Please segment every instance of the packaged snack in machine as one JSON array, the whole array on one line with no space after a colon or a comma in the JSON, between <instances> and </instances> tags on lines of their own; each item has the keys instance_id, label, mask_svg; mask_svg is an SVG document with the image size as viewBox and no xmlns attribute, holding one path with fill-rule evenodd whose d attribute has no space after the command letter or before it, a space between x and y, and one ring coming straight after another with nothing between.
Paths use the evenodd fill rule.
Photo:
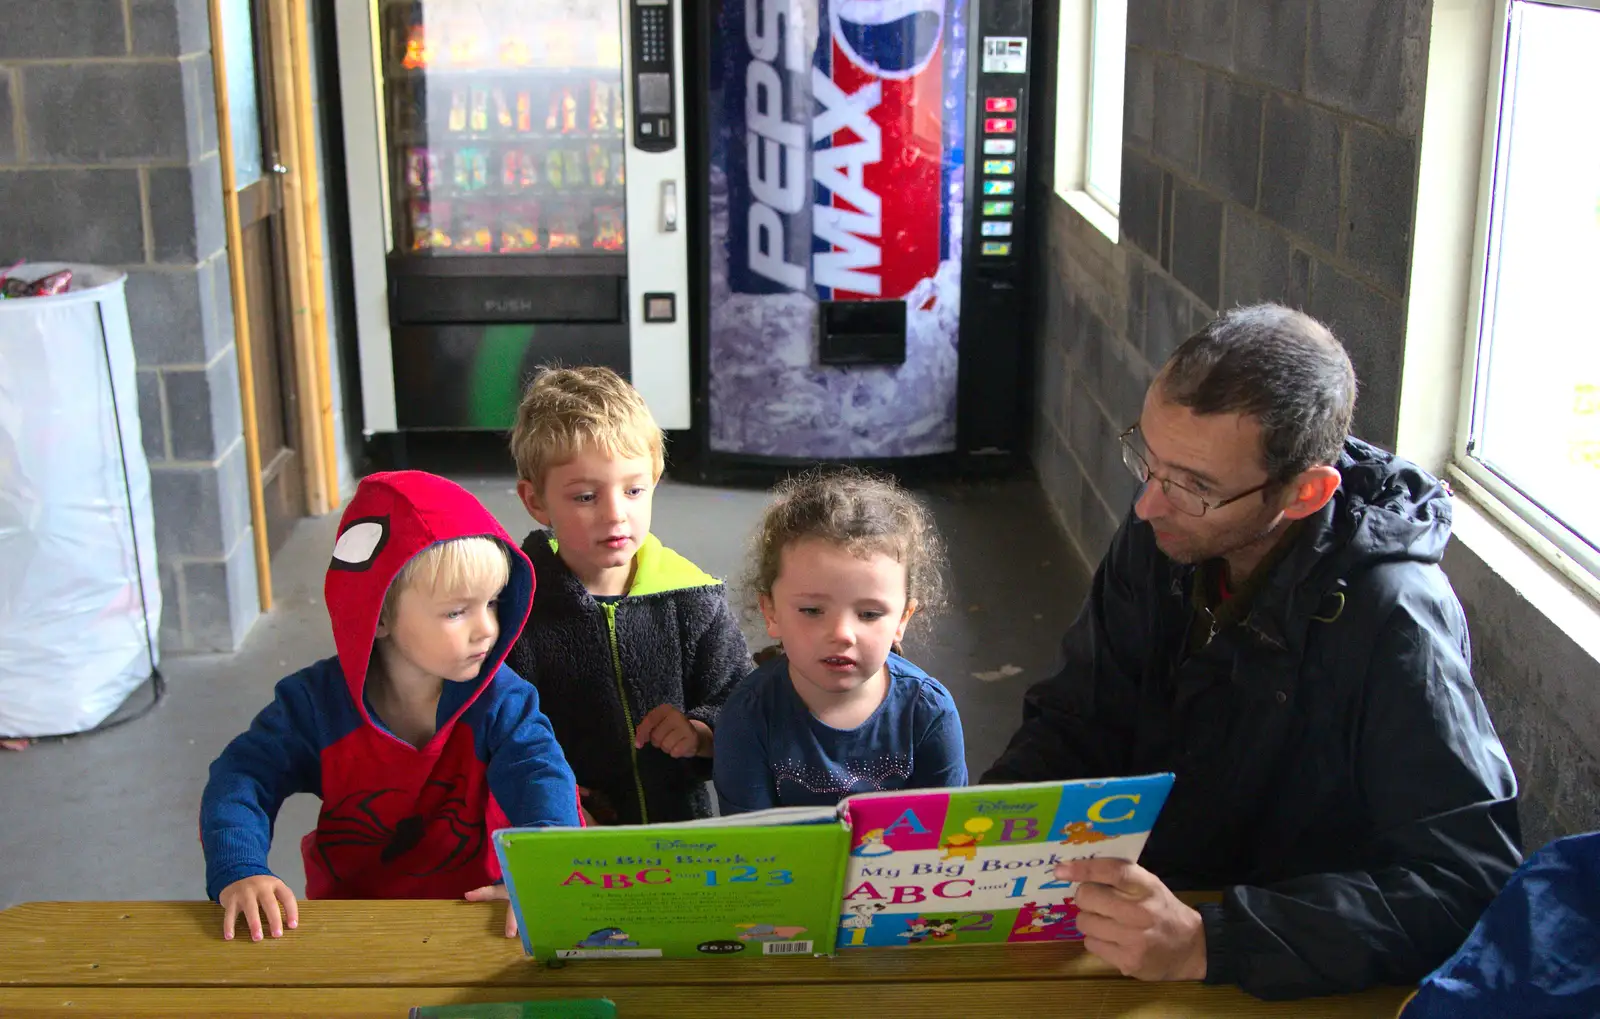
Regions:
<instances>
[{"instance_id":1,"label":"packaged snack in machine","mask_svg":"<svg viewBox=\"0 0 1600 1019\"><path fill-rule=\"evenodd\" d=\"M448 122L447 123L449 132L460 133L466 131L468 122L469 89L463 86L455 86L450 89Z\"/></svg>"},{"instance_id":2,"label":"packaged snack in machine","mask_svg":"<svg viewBox=\"0 0 1600 1019\"><path fill-rule=\"evenodd\" d=\"M516 131L525 134L532 132L532 107L531 94L528 89L520 89L516 94Z\"/></svg>"},{"instance_id":3,"label":"packaged snack in machine","mask_svg":"<svg viewBox=\"0 0 1600 1019\"><path fill-rule=\"evenodd\" d=\"M471 106L470 127L472 132L480 134L486 132L489 127L489 114L488 110L489 98L488 89L481 87L473 87L471 94Z\"/></svg>"},{"instance_id":4,"label":"packaged snack in machine","mask_svg":"<svg viewBox=\"0 0 1600 1019\"><path fill-rule=\"evenodd\" d=\"M508 254L519 254L543 250L539 232L539 207L536 202L524 201L504 205L501 222L498 252Z\"/></svg>"},{"instance_id":5,"label":"packaged snack in machine","mask_svg":"<svg viewBox=\"0 0 1600 1019\"><path fill-rule=\"evenodd\" d=\"M607 149L604 145L598 142L591 142L587 149L589 172L589 182L591 186L598 189L607 187L610 161Z\"/></svg>"},{"instance_id":6,"label":"packaged snack in machine","mask_svg":"<svg viewBox=\"0 0 1600 1019\"><path fill-rule=\"evenodd\" d=\"M449 251L453 246L453 240L447 229L450 213L450 203L417 198L408 203L409 230L412 251Z\"/></svg>"},{"instance_id":7,"label":"packaged snack in machine","mask_svg":"<svg viewBox=\"0 0 1600 1019\"><path fill-rule=\"evenodd\" d=\"M563 171L563 177L569 187L582 187L584 178L583 165L583 155L581 151L576 149L567 149L562 151Z\"/></svg>"},{"instance_id":8,"label":"packaged snack in machine","mask_svg":"<svg viewBox=\"0 0 1600 1019\"><path fill-rule=\"evenodd\" d=\"M416 146L408 149L406 155L406 182L412 192L422 194L435 189L439 183L439 171L438 158L425 146Z\"/></svg>"},{"instance_id":9,"label":"packaged snack in machine","mask_svg":"<svg viewBox=\"0 0 1600 1019\"><path fill-rule=\"evenodd\" d=\"M576 249L581 247L581 239L576 217L569 211L564 211L558 214L552 214L547 245L550 250L567 249Z\"/></svg>"},{"instance_id":10,"label":"packaged snack in machine","mask_svg":"<svg viewBox=\"0 0 1600 1019\"><path fill-rule=\"evenodd\" d=\"M590 102L589 131L596 133L606 132L610 123L609 109L611 92L608 84L602 81L597 80L590 83Z\"/></svg>"},{"instance_id":11,"label":"packaged snack in machine","mask_svg":"<svg viewBox=\"0 0 1600 1019\"><path fill-rule=\"evenodd\" d=\"M453 250L462 253L485 253L493 250L493 207L480 203L461 203L450 226L453 239Z\"/></svg>"},{"instance_id":12,"label":"packaged snack in machine","mask_svg":"<svg viewBox=\"0 0 1600 1019\"><path fill-rule=\"evenodd\" d=\"M601 206L594 209L595 231L593 248L611 251L622 251L625 246L625 222L623 209L613 206Z\"/></svg>"}]
</instances>

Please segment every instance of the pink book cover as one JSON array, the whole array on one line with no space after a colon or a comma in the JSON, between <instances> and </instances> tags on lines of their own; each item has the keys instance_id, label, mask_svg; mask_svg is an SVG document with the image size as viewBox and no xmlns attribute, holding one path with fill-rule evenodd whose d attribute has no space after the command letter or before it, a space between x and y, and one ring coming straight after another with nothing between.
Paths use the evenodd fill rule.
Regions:
<instances>
[{"instance_id":1,"label":"pink book cover","mask_svg":"<svg viewBox=\"0 0 1600 1019\"><path fill-rule=\"evenodd\" d=\"M863 794L848 798L842 806L851 828L850 855L846 872L837 946L843 948L1037 942L1081 939L1076 927L1075 885L1054 878L1054 865L1073 858L1110 857L1136 861L1172 785L1171 773L1137 777Z\"/></svg>"}]
</instances>

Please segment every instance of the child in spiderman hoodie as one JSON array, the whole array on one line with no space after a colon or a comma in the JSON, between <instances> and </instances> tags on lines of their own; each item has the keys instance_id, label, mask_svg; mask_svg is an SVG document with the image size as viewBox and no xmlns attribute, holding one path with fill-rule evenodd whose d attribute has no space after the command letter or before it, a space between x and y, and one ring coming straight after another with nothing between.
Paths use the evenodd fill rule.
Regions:
<instances>
[{"instance_id":1,"label":"child in spiderman hoodie","mask_svg":"<svg viewBox=\"0 0 1600 1019\"><path fill-rule=\"evenodd\" d=\"M263 917L273 938L298 925L294 894L267 867L273 823L286 796L309 791L324 800L317 827L302 840L307 898L506 898L489 832L510 825L580 825L574 776L539 704L538 691L502 663L530 612L535 584L531 563L491 515L470 494L447 479L405 470L366 477L342 517L324 588L338 654L279 681L275 698L212 764L199 817L209 896L224 908L223 937L232 939L237 916L244 916L254 941L262 938ZM506 936L516 933L514 916L507 910Z\"/></svg>"}]
</instances>

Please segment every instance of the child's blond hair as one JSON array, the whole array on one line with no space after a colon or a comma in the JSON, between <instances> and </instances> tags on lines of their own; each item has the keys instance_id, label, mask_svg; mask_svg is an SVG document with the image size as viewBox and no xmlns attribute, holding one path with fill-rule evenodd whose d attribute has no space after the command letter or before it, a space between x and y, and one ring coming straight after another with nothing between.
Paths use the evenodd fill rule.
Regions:
<instances>
[{"instance_id":1,"label":"child's blond hair","mask_svg":"<svg viewBox=\"0 0 1600 1019\"><path fill-rule=\"evenodd\" d=\"M659 480L664 464L664 436L638 391L609 367L542 368L531 382L519 406L510 444L520 477L541 492L549 470L572 460L587 448L609 457L651 457L653 479Z\"/></svg>"},{"instance_id":2,"label":"child's blond hair","mask_svg":"<svg viewBox=\"0 0 1600 1019\"><path fill-rule=\"evenodd\" d=\"M504 588L510 579L510 563L508 551L497 539L474 536L447 540L425 548L403 566L389 587L380 614L380 624L393 625L400 596L406 590L417 587L435 594L451 594L489 590L497 592Z\"/></svg>"}]
</instances>

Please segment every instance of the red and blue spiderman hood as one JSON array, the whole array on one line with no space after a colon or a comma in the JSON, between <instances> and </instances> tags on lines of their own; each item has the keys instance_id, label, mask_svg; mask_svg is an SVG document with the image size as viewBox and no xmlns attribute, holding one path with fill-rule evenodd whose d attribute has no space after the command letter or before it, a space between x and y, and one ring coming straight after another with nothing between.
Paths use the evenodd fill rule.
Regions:
<instances>
[{"instance_id":1,"label":"red and blue spiderman hood","mask_svg":"<svg viewBox=\"0 0 1600 1019\"><path fill-rule=\"evenodd\" d=\"M376 473L363 479L342 517L323 589L338 655L351 696L367 726L373 724L363 693L373 652L376 630L386 593L403 566L426 547L449 540L479 536L495 539L506 549L510 565L509 581L498 602L499 640L486 658L473 691L449 719L441 722L430 746L444 743L456 721L487 688L525 624L533 601L535 578L531 563L493 516L464 488L442 477L419 471Z\"/></svg>"}]
</instances>

